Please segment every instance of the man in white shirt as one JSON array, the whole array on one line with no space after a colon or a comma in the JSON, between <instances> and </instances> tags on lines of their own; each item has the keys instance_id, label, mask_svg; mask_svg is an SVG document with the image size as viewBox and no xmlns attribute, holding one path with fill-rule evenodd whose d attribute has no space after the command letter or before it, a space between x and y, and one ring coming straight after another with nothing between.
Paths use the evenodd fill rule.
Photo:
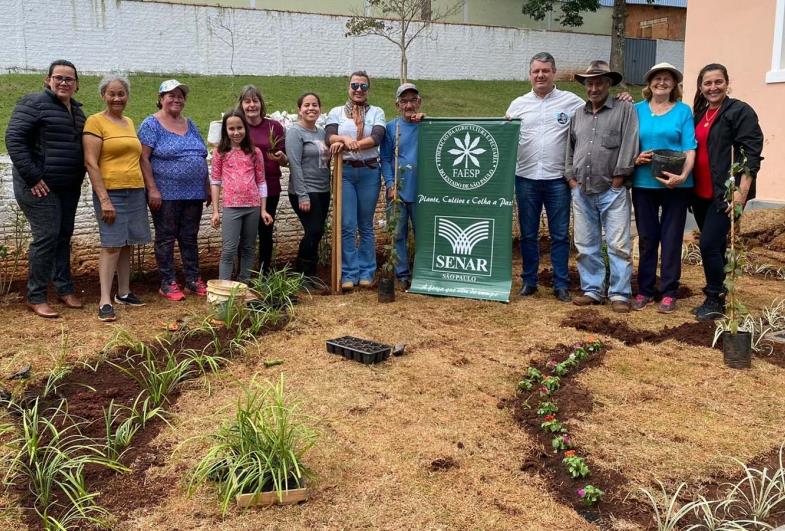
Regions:
<instances>
[{"instance_id":1,"label":"man in white shirt","mask_svg":"<svg viewBox=\"0 0 785 531\"><path fill-rule=\"evenodd\" d=\"M555 86L556 65L553 56L545 51L533 56L530 61L531 92L515 99L510 105L506 113L507 119L521 119L521 126L517 157L515 185L520 229L520 249L523 263L521 296L529 296L537 291L539 259L539 227L542 208L545 207L551 243L551 260L553 271L553 293L561 302L570 302L568 269L569 247L569 223L571 199L570 189L564 178L565 157L570 121L576 110L585 104L584 100L571 92L559 90Z\"/></svg>"}]
</instances>

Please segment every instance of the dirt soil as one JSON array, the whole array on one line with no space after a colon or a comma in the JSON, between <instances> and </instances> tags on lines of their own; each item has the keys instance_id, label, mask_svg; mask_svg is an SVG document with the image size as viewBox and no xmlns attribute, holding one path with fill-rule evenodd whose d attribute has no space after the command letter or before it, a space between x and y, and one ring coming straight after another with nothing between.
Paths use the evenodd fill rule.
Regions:
<instances>
[{"instance_id":1,"label":"dirt soil","mask_svg":"<svg viewBox=\"0 0 785 531\"><path fill-rule=\"evenodd\" d=\"M398 293L394 304L379 305L374 291L360 290L346 295L305 297L285 329L267 334L217 374L187 382L173 399L170 422L146 429L127 457L132 473L94 479L103 502L116 516L112 529L199 529L366 528L647 529L645 514L622 514L609 518L601 505L597 523L591 523L554 489L549 473L538 461L543 445L533 433L520 429L510 400L516 395L516 383L530 363L542 361L566 345L598 334L610 348L601 360L575 375L571 395L562 398L570 429L597 474L608 474L607 500L623 500L640 507L639 486L651 487L655 478L672 487L682 481L705 486L738 472L731 456L746 462L769 455L782 441L782 412L785 408L785 369L755 358L751 370L737 371L724 367L719 352L710 348L688 310L703 300L696 295L680 300L677 312L664 316L651 309L619 317L606 306L584 311L556 301L547 290L503 304ZM288 391L315 420L321 439L306 460L318 474L308 502L295 506L233 511L222 518L214 492L207 487L188 498L184 487L189 471L209 446L206 437L231 417L242 388L253 378L273 381L284 372ZM133 335L149 340L189 314L205 314L204 300L190 297L182 303L164 302L155 295L155 279L132 286L148 305L143 308L118 308L119 321L113 326L96 321L97 279L84 277L77 282L89 307L65 312L60 320L46 321L33 316L20 304L0 306L0 375L9 375L28 362L33 365L31 381L2 382L17 393L40 384L53 364L64 331L67 335L66 356L71 363L96 361L116 326L123 326ZM326 352L325 340L350 335L384 343L406 343L406 354L369 367ZM134 383L107 376L97 396L63 388L86 415L111 399L128 401ZM781 281L746 278L739 284L751 311L760 310L782 286ZM0 528L25 528L29 511L12 495L1 499ZM700 293L702 271L689 265L682 279L693 293ZM76 368L71 378L97 384L96 375ZM579 329L599 323L607 328L602 334ZM266 369L264 360L281 359L284 364Z\"/></svg>"}]
</instances>

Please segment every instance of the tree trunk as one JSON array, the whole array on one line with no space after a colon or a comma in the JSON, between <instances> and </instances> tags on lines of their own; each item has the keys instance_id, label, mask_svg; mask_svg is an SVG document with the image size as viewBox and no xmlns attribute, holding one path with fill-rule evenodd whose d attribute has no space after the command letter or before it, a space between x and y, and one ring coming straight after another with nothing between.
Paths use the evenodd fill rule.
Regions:
<instances>
[{"instance_id":1,"label":"tree trunk","mask_svg":"<svg viewBox=\"0 0 785 531\"><path fill-rule=\"evenodd\" d=\"M424 21L430 21L432 17L432 0L421 0L421 19Z\"/></svg>"},{"instance_id":2,"label":"tree trunk","mask_svg":"<svg viewBox=\"0 0 785 531\"><path fill-rule=\"evenodd\" d=\"M405 26L402 13L400 24L400 39L399 46L401 54L400 63L400 83L402 84L407 82L408 72L408 64Z\"/></svg>"},{"instance_id":3,"label":"tree trunk","mask_svg":"<svg viewBox=\"0 0 785 531\"><path fill-rule=\"evenodd\" d=\"M626 0L614 0L612 19L611 48L610 59L610 66L611 70L616 71L624 75L624 48L625 30L626 4Z\"/></svg>"}]
</instances>

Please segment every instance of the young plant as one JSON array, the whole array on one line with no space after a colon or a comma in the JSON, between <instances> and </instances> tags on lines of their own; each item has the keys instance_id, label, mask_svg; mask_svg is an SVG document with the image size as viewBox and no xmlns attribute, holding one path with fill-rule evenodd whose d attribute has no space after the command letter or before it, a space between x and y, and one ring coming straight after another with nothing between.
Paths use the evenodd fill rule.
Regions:
<instances>
[{"instance_id":1,"label":"young plant","mask_svg":"<svg viewBox=\"0 0 785 531\"><path fill-rule=\"evenodd\" d=\"M130 408L123 406L115 407L114 400L110 401L108 408L104 408L105 438L106 449L105 453L110 459L119 460L131 443L137 432L145 427L148 422L154 418L160 418L165 421L163 408L159 407L150 408L149 398L141 399L144 393L140 393Z\"/></svg>"},{"instance_id":2,"label":"young plant","mask_svg":"<svg viewBox=\"0 0 785 531\"><path fill-rule=\"evenodd\" d=\"M532 391L534 385L533 383L529 378L522 380L517 385L519 391L527 392Z\"/></svg>"},{"instance_id":3,"label":"young plant","mask_svg":"<svg viewBox=\"0 0 785 531\"><path fill-rule=\"evenodd\" d=\"M583 457L579 457L576 455L574 450L569 450L565 452L565 456L561 462L566 466L568 474L574 479L586 477L590 475L590 470Z\"/></svg>"},{"instance_id":4,"label":"young plant","mask_svg":"<svg viewBox=\"0 0 785 531\"><path fill-rule=\"evenodd\" d=\"M74 523L101 525L106 511L95 504L96 493L92 493L86 488L84 480L84 469L88 466L106 467L116 471L128 471L115 460L105 454L103 446L82 435L79 424L68 415L66 402L62 401L49 417L41 415L37 398L30 408L19 408L20 422L19 434L5 444L11 452L3 452L2 461L5 471L4 484L15 485L22 481L27 482L34 499L34 509L47 529L62 529L78 527Z\"/></svg>"},{"instance_id":5,"label":"young plant","mask_svg":"<svg viewBox=\"0 0 785 531\"><path fill-rule=\"evenodd\" d=\"M729 513L738 514L745 518L749 518L756 522L766 522L769 518L770 514L785 504L785 470L781 467L771 475L767 468L756 469L736 460L743 467L744 477L732 487L728 495L729 505ZM782 461L782 446L780 452L780 461Z\"/></svg>"},{"instance_id":6,"label":"young plant","mask_svg":"<svg viewBox=\"0 0 785 531\"><path fill-rule=\"evenodd\" d=\"M604 495L604 491L589 484L578 490L577 493L583 504L587 506L592 506L598 502Z\"/></svg>"},{"instance_id":7,"label":"young plant","mask_svg":"<svg viewBox=\"0 0 785 531\"><path fill-rule=\"evenodd\" d=\"M180 382L188 378L193 372L191 368L191 360L187 358L178 362L175 353L168 348L169 344L164 340L159 338L159 346L163 358L162 362L157 361L151 350L147 349L145 358L137 361L135 356L128 359L135 365L135 370L121 364L109 362L114 366L135 380L147 393L152 407L160 407L168 400L168 396Z\"/></svg>"},{"instance_id":8,"label":"young plant","mask_svg":"<svg viewBox=\"0 0 785 531\"><path fill-rule=\"evenodd\" d=\"M565 375L569 372L570 365L567 361L560 363L556 364L552 369L552 373L557 376L561 377Z\"/></svg>"},{"instance_id":9,"label":"young plant","mask_svg":"<svg viewBox=\"0 0 785 531\"><path fill-rule=\"evenodd\" d=\"M669 495L663 484L657 481L660 487L660 491L659 496L648 490L643 488L639 489L646 497L654 512L654 520L658 531L676 531L681 528L681 520L695 509L695 502L691 502L681 505L678 500L680 492L686 487L686 483L681 483L677 488L673 495Z\"/></svg>"},{"instance_id":10,"label":"young plant","mask_svg":"<svg viewBox=\"0 0 785 531\"><path fill-rule=\"evenodd\" d=\"M236 414L232 422L222 427L211 438L214 443L194 469L189 482L189 493L209 481L215 481L218 485L222 511L225 515L233 498L238 494L275 491L280 501L284 491L304 486L304 479L312 476L312 472L303 462L304 455L315 445L316 434L308 425L311 419L300 412L299 405L286 398L284 387L284 378L282 373L279 382L262 387L253 380L238 401Z\"/></svg>"},{"instance_id":11,"label":"young plant","mask_svg":"<svg viewBox=\"0 0 785 531\"><path fill-rule=\"evenodd\" d=\"M305 276L301 273L297 273L291 270L287 267L277 270L273 270L263 275L261 271L251 278L250 284L251 288L257 295L262 304L274 308L282 309L288 312L292 312L297 301L298 293L303 290L305 283Z\"/></svg>"},{"instance_id":12,"label":"young plant","mask_svg":"<svg viewBox=\"0 0 785 531\"><path fill-rule=\"evenodd\" d=\"M60 346L57 355L53 355L54 365L49 373L42 392L43 397L46 397L57 392L58 387L61 381L72 371L72 367L67 362L67 357L69 349L68 334L64 326L61 326L61 333Z\"/></svg>"},{"instance_id":13,"label":"young plant","mask_svg":"<svg viewBox=\"0 0 785 531\"><path fill-rule=\"evenodd\" d=\"M537 413L540 416L550 415L558 412L558 406L554 403L550 401L544 401L540 403Z\"/></svg>"},{"instance_id":14,"label":"young plant","mask_svg":"<svg viewBox=\"0 0 785 531\"><path fill-rule=\"evenodd\" d=\"M543 387L545 387L551 394L560 388L560 378L557 376L549 376L544 378L543 378L541 383Z\"/></svg>"},{"instance_id":15,"label":"young plant","mask_svg":"<svg viewBox=\"0 0 785 531\"><path fill-rule=\"evenodd\" d=\"M566 450L571 450L572 446L570 437L566 434L560 434L554 437L551 443L553 448L555 452Z\"/></svg>"},{"instance_id":16,"label":"young plant","mask_svg":"<svg viewBox=\"0 0 785 531\"><path fill-rule=\"evenodd\" d=\"M30 240L30 229L26 218L19 207L14 202L5 207L10 213L11 226L10 241L0 242L0 301L5 302L19 299L19 295L14 293L12 297L11 290L14 279L18 277L21 264Z\"/></svg>"},{"instance_id":17,"label":"young plant","mask_svg":"<svg viewBox=\"0 0 785 531\"><path fill-rule=\"evenodd\" d=\"M733 161L730 173L726 182L725 200L730 207L728 214L730 221L729 245L726 251L725 277L724 286L727 292L726 299L727 316L723 319L717 321L718 325L733 334L737 334L742 317L747 311L743 303L739 300L736 288L737 280L742 277L746 261L746 256L739 237L738 225L743 211L743 206L735 203L735 194L738 190L736 183L736 176L741 174L749 175L749 169L746 155L742 147L740 151L741 160Z\"/></svg>"},{"instance_id":18,"label":"young plant","mask_svg":"<svg viewBox=\"0 0 785 531\"><path fill-rule=\"evenodd\" d=\"M540 371L534 367L529 367L527 370L527 377L533 382L540 382L543 380L543 376L541 372L542 371Z\"/></svg>"},{"instance_id":19,"label":"young plant","mask_svg":"<svg viewBox=\"0 0 785 531\"><path fill-rule=\"evenodd\" d=\"M555 415L551 414L544 417L544 422L541 423L541 429L547 432L554 433L560 433L566 431L563 426L561 422L557 420Z\"/></svg>"}]
</instances>

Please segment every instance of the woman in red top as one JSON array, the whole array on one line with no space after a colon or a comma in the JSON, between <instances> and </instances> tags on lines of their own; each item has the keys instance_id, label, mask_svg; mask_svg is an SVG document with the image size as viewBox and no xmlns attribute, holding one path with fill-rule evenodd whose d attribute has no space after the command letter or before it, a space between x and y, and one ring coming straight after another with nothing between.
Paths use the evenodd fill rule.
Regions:
<instances>
[{"instance_id":1,"label":"woman in red top","mask_svg":"<svg viewBox=\"0 0 785 531\"><path fill-rule=\"evenodd\" d=\"M273 220L269 225L264 223L260 220L258 231L259 241L259 255L260 269L265 273L269 272L271 264L273 241L273 226L281 190L280 180L281 174L281 166L287 165L288 161L285 152L285 130L279 122L265 118L266 106L261 93L254 85L247 85L242 90L238 100L237 109L242 112L248 125L248 132L254 146L260 149L263 155L265 176L268 194L266 208Z\"/></svg>"},{"instance_id":2,"label":"woman in red top","mask_svg":"<svg viewBox=\"0 0 785 531\"><path fill-rule=\"evenodd\" d=\"M755 178L760 167L763 136L754 110L744 102L728 97L729 76L726 68L719 64L709 64L700 71L697 80L697 88L693 109L697 145L696 160L693 172L695 180L693 204L693 211L700 230L700 248L706 280L704 303L693 311L697 319L702 321L720 318L725 312L724 272L726 243L730 227L729 211L732 207L725 199L726 188L725 182L729 175L732 160L741 160L742 148L747 159L749 172L735 176L738 189L734 196L733 203L743 205L755 195Z\"/></svg>"}]
</instances>

